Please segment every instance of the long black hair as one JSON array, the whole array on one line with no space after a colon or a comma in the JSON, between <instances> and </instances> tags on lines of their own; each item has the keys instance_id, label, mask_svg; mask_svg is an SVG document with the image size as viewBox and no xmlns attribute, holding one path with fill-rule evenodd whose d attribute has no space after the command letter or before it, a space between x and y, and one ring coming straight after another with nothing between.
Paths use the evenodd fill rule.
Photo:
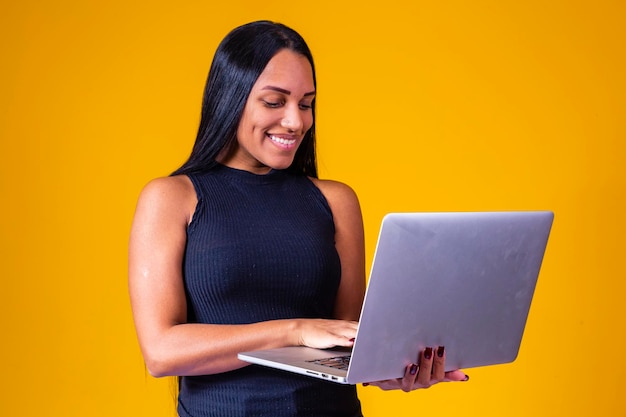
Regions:
<instances>
[{"instance_id":1,"label":"long black hair","mask_svg":"<svg viewBox=\"0 0 626 417\"><path fill-rule=\"evenodd\" d=\"M315 70L312 55L304 39L294 30L282 24L269 21L256 21L236 28L227 35L217 48L209 73L204 92L200 125L192 152L188 160L170 175L195 173L209 171L217 165L216 157L225 149L229 149L235 144L237 129L249 94L254 84L272 57L282 49L289 49L306 57L311 64L314 84L316 86ZM317 171L315 149L315 103L313 102L313 124L304 137L291 165L286 169L294 173L317 177Z\"/></svg>"}]
</instances>

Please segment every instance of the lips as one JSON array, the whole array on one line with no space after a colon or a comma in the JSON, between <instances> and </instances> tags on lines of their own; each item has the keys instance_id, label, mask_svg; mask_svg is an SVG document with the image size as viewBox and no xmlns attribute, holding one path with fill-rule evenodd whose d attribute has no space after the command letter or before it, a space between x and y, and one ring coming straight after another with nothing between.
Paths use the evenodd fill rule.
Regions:
<instances>
[{"instance_id":1,"label":"lips","mask_svg":"<svg viewBox=\"0 0 626 417\"><path fill-rule=\"evenodd\" d=\"M296 143L296 139L292 138L288 138L274 135L268 135L269 139L275 143L276 143L283 146L291 146L295 144Z\"/></svg>"}]
</instances>

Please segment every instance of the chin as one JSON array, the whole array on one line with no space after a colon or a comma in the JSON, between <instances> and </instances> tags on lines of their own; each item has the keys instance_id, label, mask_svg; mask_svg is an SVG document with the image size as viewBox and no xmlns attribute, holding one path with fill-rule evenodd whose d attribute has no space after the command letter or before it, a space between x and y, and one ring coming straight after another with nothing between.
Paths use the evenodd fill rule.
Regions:
<instances>
[{"instance_id":1,"label":"chin","mask_svg":"<svg viewBox=\"0 0 626 417\"><path fill-rule=\"evenodd\" d=\"M267 161L269 162L265 165L276 170L283 170L289 168L292 164L294 160L294 158L284 159L280 158L282 159L276 159L272 161Z\"/></svg>"}]
</instances>

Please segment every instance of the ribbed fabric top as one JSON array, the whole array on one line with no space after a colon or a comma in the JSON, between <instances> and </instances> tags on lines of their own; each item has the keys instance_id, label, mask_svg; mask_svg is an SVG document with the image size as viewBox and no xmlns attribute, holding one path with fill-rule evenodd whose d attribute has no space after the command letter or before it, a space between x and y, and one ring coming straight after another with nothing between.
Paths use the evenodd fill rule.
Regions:
<instances>
[{"instance_id":1,"label":"ribbed fabric top","mask_svg":"<svg viewBox=\"0 0 626 417\"><path fill-rule=\"evenodd\" d=\"M331 211L322 193L307 177L274 170L264 176L222 166L208 172L189 176L196 190L198 203L188 232L184 264L184 281L187 294L189 322L221 324L242 324L285 318L331 318L341 274L339 258L334 245L334 225ZM249 366L238 370L216 375L182 378L178 410L180 416L273 416L361 416L360 407L355 388L257 366Z\"/></svg>"}]
</instances>

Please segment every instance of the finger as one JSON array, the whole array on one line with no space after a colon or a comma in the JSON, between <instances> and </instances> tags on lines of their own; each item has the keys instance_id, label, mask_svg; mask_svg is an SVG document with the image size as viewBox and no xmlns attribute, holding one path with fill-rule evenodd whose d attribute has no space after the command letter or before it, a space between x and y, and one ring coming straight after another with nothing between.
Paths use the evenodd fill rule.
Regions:
<instances>
[{"instance_id":1,"label":"finger","mask_svg":"<svg viewBox=\"0 0 626 417\"><path fill-rule=\"evenodd\" d=\"M344 329L348 329L350 331L355 331L358 329L358 325L359 323L355 321L331 320L332 324L338 328Z\"/></svg>"},{"instance_id":2,"label":"finger","mask_svg":"<svg viewBox=\"0 0 626 417\"><path fill-rule=\"evenodd\" d=\"M341 326L335 329L336 332L348 337L352 338L356 335L358 328L358 323L356 322L344 322L346 323L341 323Z\"/></svg>"},{"instance_id":3,"label":"finger","mask_svg":"<svg viewBox=\"0 0 626 417\"><path fill-rule=\"evenodd\" d=\"M406 369L405 374L401 381L401 387L404 392L409 392L413 389L418 373L420 367L416 364L409 364Z\"/></svg>"},{"instance_id":4,"label":"finger","mask_svg":"<svg viewBox=\"0 0 626 417\"><path fill-rule=\"evenodd\" d=\"M331 321L332 325L328 328L329 333L337 339L334 341L337 346L349 347L353 345L356 336L358 323L349 321Z\"/></svg>"},{"instance_id":5,"label":"finger","mask_svg":"<svg viewBox=\"0 0 626 417\"><path fill-rule=\"evenodd\" d=\"M431 377L433 362L433 349L430 347L426 347L421 354L417 376L416 382L420 385L426 387L430 386Z\"/></svg>"},{"instance_id":6,"label":"finger","mask_svg":"<svg viewBox=\"0 0 626 417\"><path fill-rule=\"evenodd\" d=\"M336 342L338 346L342 346L347 347L353 346L355 341L355 336L356 336L355 332L344 332L344 333L334 335L338 338Z\"/></svg>"},{"instance_id":7,"label":"finger","mask_svg":"<svg viewBox=\"0 0 626 417\"><path fill-rule=\"evenodd\" d=\"M341 338L336 339L333 344L333 346L343 347L348 348L353 346L354 344L354 338L349 339L345 337L341 337Z\"/></svg>"},{"instance_id":8,"label":"finger","mask_svg":"<svg viewBox=\"0 0 626 417\"><path fill-rule=\"evenodd\" d=\"M459 370L453 370L455 371L450 371L445 373L445 380L448 381L452 382L461 381L467 381L469 380L469 376L463 372Z\"/></svg>"},{"instance_id":9,"label":"finger","mask_svg":"<svg viewBox=\"0 0 626 417\"><path fill-rule=\"evenodd\" d=\"M444 346L440 346L434 351L433 364L432 379L438 382L443 381L445 377L445 350Z\"/></svg>"}]
</instances>

